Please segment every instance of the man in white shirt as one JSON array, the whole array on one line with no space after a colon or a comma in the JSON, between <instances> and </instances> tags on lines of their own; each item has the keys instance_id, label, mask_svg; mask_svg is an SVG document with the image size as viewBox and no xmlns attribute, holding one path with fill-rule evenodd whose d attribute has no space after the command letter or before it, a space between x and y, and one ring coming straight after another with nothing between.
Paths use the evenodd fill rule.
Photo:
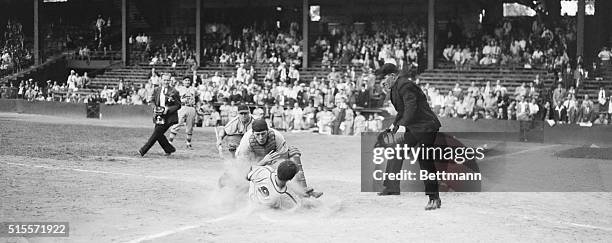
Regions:
<instances>
[{"instance_id":1,"label":"man in white shirt","mask_svg":"<svg viewBox=\"0 0 612 243\"><path fill-rule=\"evenodd\" d=\"M600 52L599 52L598 56L600 59L603 65L608 65L612 56L612 52L610 52L610 51L607 47L603 47L602 51Z\"/></svg>"},{"instance_id":2,"label":"man in white shirt","mask_svg":"<svg viewBox=\"0 0 612 243\"><path fill-rule=\"evenodd\" d=\"M70 74L67 79L67 84L70 90L74 89L76 86L76 85L78 77L75 71L71 69Z\"/></svg>"},{"instance_id":3,"label":"man in white shirt","mask_svg":"<svg viewBox=\"0 0 612 243\"><path fill-rule=\"evenodd\" d=\"M530 102L528 107L529 111L529 117L533 119L539 111L539 107L537 103L536 104L536 99L532 98L531 97Z\"/></svg>"},{"instance_id":4,"label":"man in white shirt","mask_svg":"<svg viewBox=\"0 0 612 243\"><path fill-rule=\"evenodd\" d=\"M601 86L599 91L598 94L598 102L601 108L600 107L600 111L604 111L605 113L605 106L604 106L606 102L606 92L603 86Z\"/></svg>"},{"instance_id":5,"label":"man in white shirt","mask_svg":"<svg viewBox=\"0 0 612 243\"><path fill-rule=\"evenodd\" d=\"M449 45L444 49L443 54L443 56L446 60L450 62L452 59L454 52L453 54L454 47L453 45Z\"/></svg>"}]
</instances>

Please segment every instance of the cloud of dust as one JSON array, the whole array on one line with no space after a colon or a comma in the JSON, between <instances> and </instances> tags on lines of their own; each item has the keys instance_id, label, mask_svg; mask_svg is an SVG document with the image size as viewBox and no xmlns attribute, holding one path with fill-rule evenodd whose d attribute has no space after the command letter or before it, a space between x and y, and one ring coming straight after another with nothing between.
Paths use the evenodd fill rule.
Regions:
<instances>
[{"instance_id":1,"label":"cloud of dust","mask_svg":"<svg viewBox=\"0 0 612 243\"><path fill-rule=\"evenodd\" d=\"M248 172L250 168L250 164L245 162L234 159L225 159L223 162L224 167L223 172L218 178L211 178L211 180L215 180L216 184L203 202L209 210L219 212L235 212L248 206L248 188L249 184L246 178Z\"/></svg>"},{"instance_id":2,"label":"cloud of dust","mask_svg":"<svg viewBox=\"0 0 612 243\"><path fill-rule=\"evenodd\" d=\"M224 172L218 179L218 184L206 198L204 202L206 209L212 212L224 214L224 218L242 220L248 219L253 220L275 221L292 220L305 220L317 218L333 217L343 210L343 200L334 198L330 195L324 195L320 199L310 198L298 197L299 206L289 210L277 210L268 208L251 201L248 196L248 190L249 184L246 177L250 169L251 163L234 159L224 159ZM296 182L290 181L288 184L288 190L293 191L295 195L304 195L304 192Z\"/></svg>"}]
</instances>

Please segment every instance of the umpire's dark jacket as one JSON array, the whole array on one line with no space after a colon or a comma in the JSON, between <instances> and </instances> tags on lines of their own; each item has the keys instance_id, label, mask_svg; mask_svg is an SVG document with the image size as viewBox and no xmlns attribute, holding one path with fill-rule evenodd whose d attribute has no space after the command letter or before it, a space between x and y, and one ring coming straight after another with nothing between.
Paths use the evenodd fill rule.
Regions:
<instances>
[{"instance_id":1,"label":"umpire's dark jacket","mask_svg":"<svg viewBox=\"0 0 612 243\"><path fill-rule=\"evenodd\" d=\"M172 88L168 88L165 95L166 99L165 105L167 110L164 116L168 124L174 124L178 123L178 116L177 111L181 108L180 94L176 89ZM163 87L159 87L154 89L153 96L153 101L156 106L160 106L160 93Z\"/></svg>"},{"instance_id":2,"label":"umpire's dark jacket","mask_svg":"<svg viewBox=\"0 0 612 243\"><path fill-rule=\"evenodd\" d=\"M431 109L427 101L427 97L420 88L413 81L409 80L409 73L402 73L391 88L391 94L390 99L395 109L398 113L393 124L394 124L396 128L399 126L405 126L407 130L413 133L428 132L437 132L442 125L435 114Z\"/></svg>"}]
</instances>

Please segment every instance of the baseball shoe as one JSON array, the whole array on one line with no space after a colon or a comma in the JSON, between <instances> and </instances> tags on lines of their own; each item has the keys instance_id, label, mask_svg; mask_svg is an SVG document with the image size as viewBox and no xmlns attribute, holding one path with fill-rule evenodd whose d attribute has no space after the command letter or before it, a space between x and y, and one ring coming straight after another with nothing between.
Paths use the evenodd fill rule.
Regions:
<instances>
[{"instance_id":1,"label":"baseball shoe","mask_svg":"<svg viewBox=\"0 0 612 243\"><path fill-rule=\"evenodd\" d=\"M440 208L441 206L441 202L440 198L431 198L428 203L425 207L425 210L435 210Z\"/></svg>"},{"instance_id":2,"label":"baseball shoe","mask_svg":"<svg viewBox=\"0 0 612 243\"><path fill-rule=\"evenodd\" d=\"M312 197L317 198L321 197L323 194L323 192L320 192L312 190L312 191L307 194Z\"/></svg>"},{"instance_id":3,"label":"baseball shoe","mask_svg":"<svg viewBox=\"0 0 612 243\"><path fill-rule=\"evenodd\" d=\"M138 155L139 153L140 157L144 157L144 153L140 150L138 150Z\"/></svg>"},{"instance_id":4,"label":"baseball shoe","mask_svg":"<svg viewBox=\"0 0 612 243\"><path fill-rule=\"evenodd\" d=\"M166 156L170 156L172 153L176 152L176 149L174 149L170 152L166 152L165 154Z\"/></svg>"},{"instance_id":5,"label":"baseball shoe","mask_svg":"<svg viewBox=\"0 0 612 243\"><path fill-rule=\"evenodd\" d=\"M323 194L323 192L318 192L313 189L314 188L310 188L305 191L305 197L311 197L318 198L322 196Z\"/></svg>"}]
</instances>

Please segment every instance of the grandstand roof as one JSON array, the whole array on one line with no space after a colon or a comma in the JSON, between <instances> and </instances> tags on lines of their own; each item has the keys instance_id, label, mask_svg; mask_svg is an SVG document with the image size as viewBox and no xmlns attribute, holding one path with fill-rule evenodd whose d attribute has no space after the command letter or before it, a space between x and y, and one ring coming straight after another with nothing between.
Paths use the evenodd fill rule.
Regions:
<instances>
[{"instance_id":1,"label":"grandstand roof","mask_svg":"<svg viewBox=\"0 0 612 243\"><path fill-rule=\"evenodd\" d=\"M209 5L221 5L225 6L248 5L258 5L263 6L267 5L271 6L278 5L289 5L294 4L301 5L303 0L204 0L202 4ZM309 4L340 4L344 3L353 5L358 4L380 4L381 2L390 3L404 3L408 1L417 2L422 2L428 0L310 0ZM530 6L534 5L533 0L496 0L502 2L516 2ZM115 0L62 0L60 1L73 2L83 1L92 2L110 2ZM30 2L33 0L0 0L0 3L19 3ZM472 0L470 1L489 2L493 0ZM57 0L47 0L49 1L59 1ZM47 1L45 0L39 0L42 1Z\"/></svg>"}]
</instances>

